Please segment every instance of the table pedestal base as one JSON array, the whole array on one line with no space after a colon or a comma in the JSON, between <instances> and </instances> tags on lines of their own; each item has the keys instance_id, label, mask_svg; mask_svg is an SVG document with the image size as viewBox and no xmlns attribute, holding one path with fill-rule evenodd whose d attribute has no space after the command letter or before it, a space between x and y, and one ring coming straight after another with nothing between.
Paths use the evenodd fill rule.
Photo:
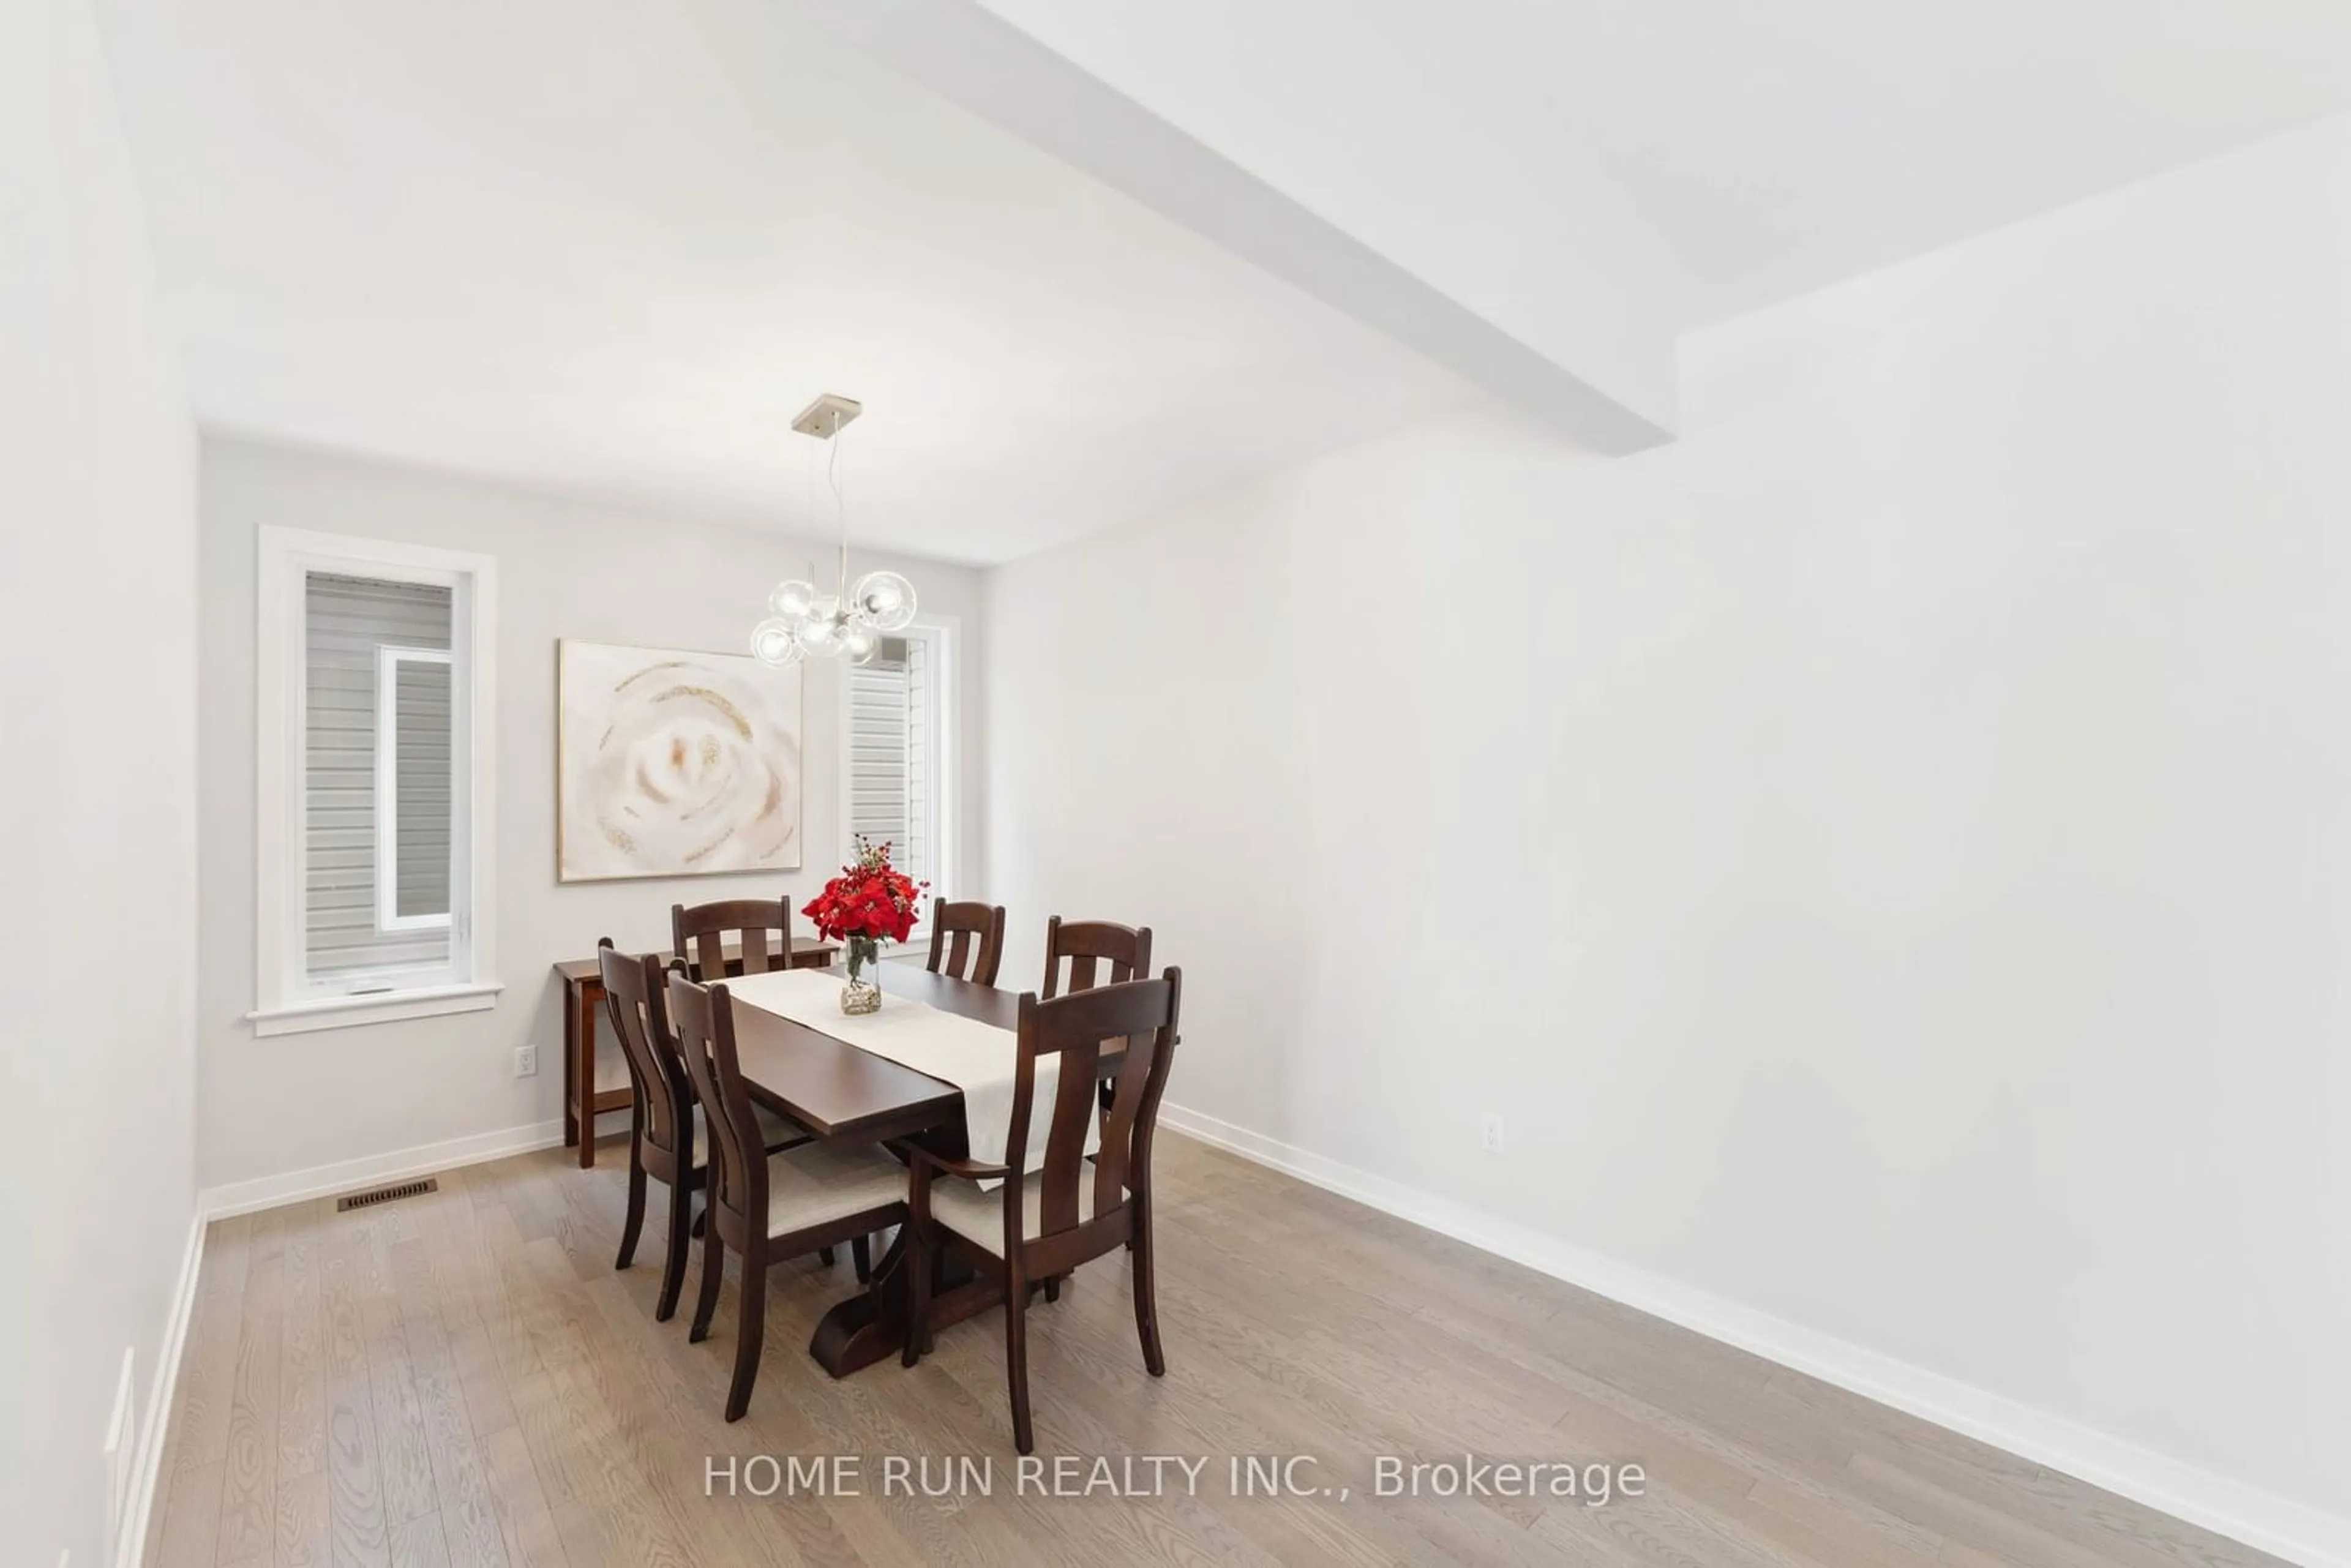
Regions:
<instances>
[{"instance_id":1,"label":"table pedestal base","mask_svg":"<svg viewBox=\"0 0 2351 1568\"><path fill-rule=\"evenodd\" d=\"M809 1348L812 1358L836 1379L883 1360L899 1357L906 1343L911 1263L903 1226L874 1271L869 1289L831 1308L820 1321ZM1004 1298L1000 1279L979 1277L969 1266L943 1249L935 1259L936 1269L926 1318L933 1333L1001 1303Z\"/></svg>"}]
</instances>

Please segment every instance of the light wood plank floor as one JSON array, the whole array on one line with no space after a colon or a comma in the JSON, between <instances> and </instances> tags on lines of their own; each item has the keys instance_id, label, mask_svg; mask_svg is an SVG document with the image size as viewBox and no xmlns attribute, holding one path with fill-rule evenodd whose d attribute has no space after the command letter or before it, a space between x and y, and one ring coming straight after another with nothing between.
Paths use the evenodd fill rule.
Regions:
<instances>
[{"instance_id":1,"label":"light wood plank floor","mask_svg":"<svg viewBox=\"0 0 2351 1568\"><path fill-rule=\"evenodd\" d=\"M2129 1502L1176 1136L1159 1140L1161 1312L1170 1375L1156 1382L1144 1373L1121 1260L1086 1266L1059 1304L1033 1308L1029 1348L1040 1454L1209 1456L1196 1497L1015 1496L999 1313L957 1326L912 1374L891 1362L835 1384L804 1353L819 1312L853 1288L848 1269L797 1260L775 1269L766 1361L748 1418L730 1427L720 1417L734 1333L732 1278L711 1341L689 1346L685 1321L653 1322L664 1221L654 1202L634 1269L613 1270L625 1155L582 1173L559 1150L444 1174L439 1193L342 1217L322 1199L213 1227L167 1450L157 1554L171 1568L387 1564L717 1568L769 1563L1550 1563L1721 1564L2044 1564L2158 1568L2275 1561ZM1638 1461L1646 1495L1594 1509L1567 1500L1373 1498L1374 1456ZM710 1457L861 1455L861 1496L705 1496ZM883 1457L992 1458L994 1496L883 1496ZM1311 1479L1349 1498L1233 1496L1230 1455L1315 1455Z\"/></svg>"}]
</instances>

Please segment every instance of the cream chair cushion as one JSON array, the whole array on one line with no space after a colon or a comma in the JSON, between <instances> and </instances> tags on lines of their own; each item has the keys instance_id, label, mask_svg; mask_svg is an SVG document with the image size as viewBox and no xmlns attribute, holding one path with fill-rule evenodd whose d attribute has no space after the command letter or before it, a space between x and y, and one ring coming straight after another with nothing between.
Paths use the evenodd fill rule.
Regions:
<instances>
[{"instance_id":1,"label":"cream chair cushion","mask_svg":"<svg viewBox=\"0 0 2351 1568\"><path fill-rule=\"evenodd\" d=\"M904 1200L909 1188L906 1169L877 1146L848 1147L811 1142L769 1155L768 1234L771 1239L841 1219L862 1212Z\"/></svg>"},{"instance_id":2,"label":"cream chair cushion","mask_svg":"<svg viewBox=\"0 0 2351 1568\"><path fill-rule=\"evenodd\" d=\"M1004 1189L983 1190L974 1182L957 1177L939 1176L934 1180L930 1195L931 1212L936 1222L974 1242L998 1258L1005 1255L1003 1227ZM1021 1194L1025 1240L1041 1235L1041 1172L1031 1172L1024 1179ZM1077 1196L1077 1223L1083 1225L1094 1216L1094 1169L1090 1166L1080 1173Z\"/></svg>"}]
</instances>

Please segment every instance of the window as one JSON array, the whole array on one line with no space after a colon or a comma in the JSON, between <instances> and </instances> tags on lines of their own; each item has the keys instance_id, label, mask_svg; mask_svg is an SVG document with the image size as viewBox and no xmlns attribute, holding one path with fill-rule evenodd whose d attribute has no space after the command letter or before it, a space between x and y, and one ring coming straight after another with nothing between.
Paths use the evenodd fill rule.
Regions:
<instances>
[{"instance_id":1,"label":"window","mask_svg":"<svg viewBox=\"0 0 2351 1568\"><path fill-rule=\"evenodd\" d=\"M486 1008L496 999L491 952L489 821L493 562L486 557L283 529L261 529L258 631L258 773L256 1033L275 1034Z\"/></svg>"},{"instance_id":2,"label":"window","mask_svg":"<svg viewBox=\"0 0 2351 1568\"><path fill-rule=\"evenodd\" d=\"M920 622L883 640L880 653L867 664L847 666L845 775L849 832L893 845L893 863L917 880L930 881L933 893L944 894L949 880L952 786L948 684L952 627L948 622Z\"/></svg>"},{"instance_id":3,"label":"window","mask_svg":"<svg viewBox=\"0 0 2351 1568\"><path fill-rule=\"evenodd\" d=\"M447 649L378 643L374 723L375 770L373 884L376 930L390 933L432 929L445 933L450 926L452 765L450 692L451 659Z\"/></svg>"}]
</instances>

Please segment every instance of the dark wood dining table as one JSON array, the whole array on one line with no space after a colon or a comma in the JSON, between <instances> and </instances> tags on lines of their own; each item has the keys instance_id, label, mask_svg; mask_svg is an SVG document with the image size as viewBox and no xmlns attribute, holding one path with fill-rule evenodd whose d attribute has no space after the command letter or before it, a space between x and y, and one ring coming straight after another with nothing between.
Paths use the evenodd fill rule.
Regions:
<instances>
[{"instance_id":1,"label":"dark wood dining table","mask_svg":"<svg viewBox=\"0 0 2351 1568\"><path fill-rule=\"evenodd\" d=\"M952 1157L967 1153L962 1092L956 1087L790 1019L738 1001L733 1011L738 1064L751 1097L804 1125L820 1139L864 1143L912 1139ZM873 1270L871 1285L826 1312L810 1343L810 1355L836 1378L899 1354L906 1340L909 1291L903 1229ZM1017 1028L1019 994L892 963L883 977L883 1003L917 1002L1009 1030ZM942 1249L926 1318L933 1332L1001 1302L1001 1282L946 1261ZM1124 1052L1106 1042L1100 1071L1113 1074Z\"/></svg>"}]
</instances>

